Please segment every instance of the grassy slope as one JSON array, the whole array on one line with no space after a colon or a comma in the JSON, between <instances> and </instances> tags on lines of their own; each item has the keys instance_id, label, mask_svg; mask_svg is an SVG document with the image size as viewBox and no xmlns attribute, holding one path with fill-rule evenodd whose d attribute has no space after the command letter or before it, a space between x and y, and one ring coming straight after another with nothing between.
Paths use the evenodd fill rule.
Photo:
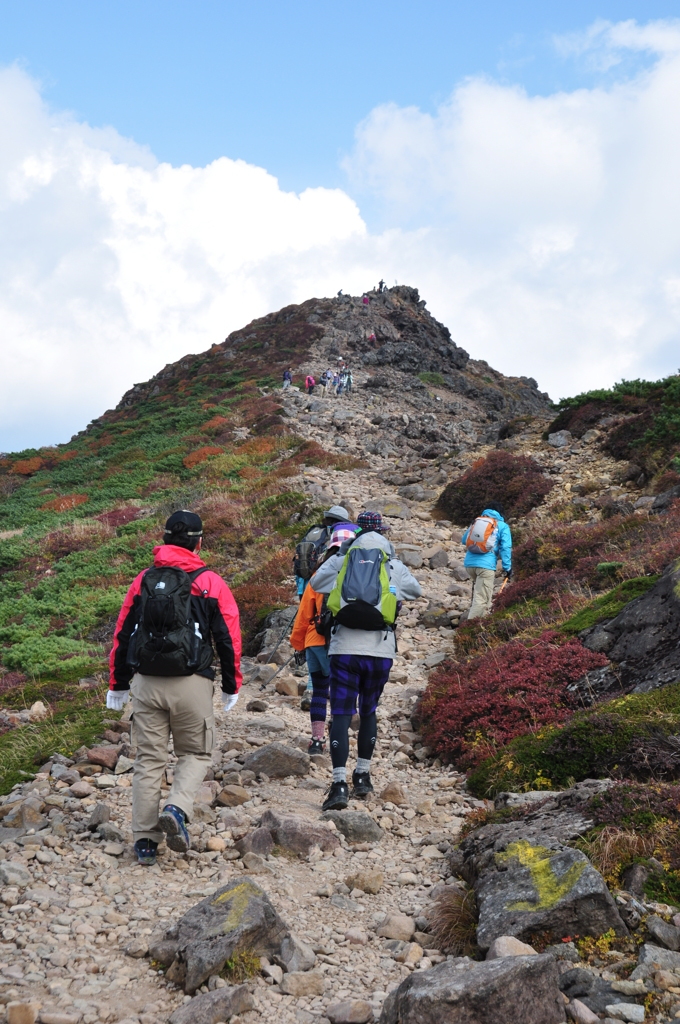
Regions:
<instances>
[{"instance_id":1,"label":"grassy slope","mask_svg":"<svg viewBox=\"0 0 680 1024\"><path fill-rule=\"evenodd\" d=\"M41 698L52 712L46 722L0 735L0 791L5 791L23 771L57 746L74 748L90 740L101 728L103 693L78 688L79 677L105 673L107 648L120 602L133 576L150 563L165 518L173 508L189 506L202 511L206 536L206 561L229 579L239 601L246 640L266 611L291 599L290 541L318 511L286 483L304 465L327 461L327 453L287 432L276 400L260 389L279 377L284 364L298 362L320 330L305 321L313 302L258 320L201 356L189 356L126 395L117 410L107 412L67 444L48 449L23 451L0 460L0 535L22 531L0 540L0 706L21 708ZM237 440L233 432L235 427L249 427L248 440ZM351 460L339 456L338 468Z\"/></svg>"}]
</instances>

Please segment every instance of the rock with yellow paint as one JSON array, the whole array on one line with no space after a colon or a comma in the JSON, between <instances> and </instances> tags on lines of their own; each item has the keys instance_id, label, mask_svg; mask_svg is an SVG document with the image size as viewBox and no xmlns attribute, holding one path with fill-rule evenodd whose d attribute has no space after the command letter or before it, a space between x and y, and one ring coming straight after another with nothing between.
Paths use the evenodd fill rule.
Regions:
<instances>
[{"instance_id":1,"label":"rock with yellow paint","mask_svg":"<svg viewBox=\"0 0 680 1024\"><path fill-rule=\"evenodd\" d=\"M602 877L579 850L557 845L553 849L521 840L507 844L505 849L498 850L479 875L474 886L479 908L477 942L481 949L487 950L498 936L510 935L530 943L532 935L540 933L554 941L573 934L598 936L611 929L618 935L624 936L628 933Z\"/></svg>"},{"instance_id":2,"label":"rock with yellow paint","mask_svg":"<svg viewBox=\"0 0 680 1024\"><path fill-rule=\"evenodd\" d=\"M171 968L172 979L183 983L186 993L192 993L212 975L220 972L226 962L239 952L247 951L258 956L272 957L279 954L283 940L289 937L289 932L266 894L256 883L246 876L221 888L189 910L166 937L177 941L177 953Z\"/></svg>"}]
</instances>

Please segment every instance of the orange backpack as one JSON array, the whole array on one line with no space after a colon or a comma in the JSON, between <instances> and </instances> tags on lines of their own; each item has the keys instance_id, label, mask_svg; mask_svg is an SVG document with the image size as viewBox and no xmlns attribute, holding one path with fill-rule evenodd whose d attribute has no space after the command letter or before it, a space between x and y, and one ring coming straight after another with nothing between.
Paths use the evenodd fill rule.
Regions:
<instances>
[{"instance_id":1,"label":"orange backpack","mask_svg":"<svg viewBox=\"0 0 680 1024\"><path fill-rule=\"evenodd\" d=\"M495 552L499 531L497 520L489 516L480 516L474 522L469 529L466 541L466 548L468 552L482 555Z\"/></svg>"}]
</instances>

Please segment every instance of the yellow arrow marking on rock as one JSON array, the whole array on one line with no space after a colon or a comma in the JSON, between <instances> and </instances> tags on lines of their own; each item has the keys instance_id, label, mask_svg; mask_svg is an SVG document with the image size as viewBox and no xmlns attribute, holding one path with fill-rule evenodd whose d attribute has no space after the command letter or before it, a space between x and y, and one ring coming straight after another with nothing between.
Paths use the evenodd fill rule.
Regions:
<instances>
[{"instance_id":1,"label":"yellow arrow marking on rock","mask_svg":"<svg viewBox=\"0 0 680 1024\"><path fill-rule=\"evenodd\" d=\"M236 928L241 922L249 903L251 896L261 895L261 891L251 883L245 882L238 884L228 891L217 896L212 902L214 906L229 902L229 912L222 925L222 931L226 933Z\"/></svg>"},{"instance_id":2,"label":"yellow arrow marking on rock","mask_svg":"<svg viewBox=\"0 0 680 1024\"><path fill-rule=\"evenodd\" d=\"M506 910L534 911L552 908L575 886L586 866L586 861L574 864L558 879L551 865L551 859L556 853L541 846L534 846L523 840L509 844L505 852L496 855L497 862L503 863L516 858L522 866L528 867L538 898L536 902L520 901L507 905Z\"/></svg>"}]
</instances>

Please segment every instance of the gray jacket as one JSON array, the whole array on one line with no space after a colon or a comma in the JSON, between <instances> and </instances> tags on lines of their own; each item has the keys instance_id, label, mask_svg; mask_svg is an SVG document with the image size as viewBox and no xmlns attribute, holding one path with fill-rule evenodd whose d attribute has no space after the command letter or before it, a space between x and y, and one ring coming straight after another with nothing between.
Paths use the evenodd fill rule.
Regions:
<instances>
[{"instance_id":1,"label":"gray jacket","mask_svg":"<svg viewBox=\"0 0 680 1024\"><path fill-rule=\"evenodd\" d=\"M344 560L344 556L351 546L369 549L380 548L390 555L387 569L391 584L396 588L397 601L415 600L422 594L420 585L407 568L395 555L394 548L384 536L375 532L362 533L357 539L344 545L340 553L327 560L309 581L315 592L328 594L332 591ZM338 625L331 635L328 655L349 654L393 659L396 653L395 635L393 631L369 631L353 629Z\"/></svg>"}]
</instances>

